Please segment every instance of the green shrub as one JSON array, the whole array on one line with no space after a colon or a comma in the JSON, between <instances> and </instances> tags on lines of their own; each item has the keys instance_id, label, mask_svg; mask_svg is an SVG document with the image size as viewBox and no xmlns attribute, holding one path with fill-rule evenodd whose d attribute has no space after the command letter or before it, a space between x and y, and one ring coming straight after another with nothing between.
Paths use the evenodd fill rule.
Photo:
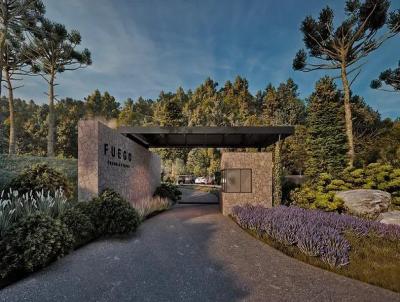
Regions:
<instances>
[{"instance_id":1,"label":"green shrub","mask_svg":"<svg viewBox=\"0 0 400 302\"><path fill-rule=\"evenodd\" d=\"M16 190L21 194L24 194L31 191L35 192L39 192L43 190L45 192L50 192L51 195L54 195L55 191L61 189L63 190L66 197L71 197L73 190L71 185L65 176L59 172L54 169L50 168L47 164L37 164L26 169L19 175L12 180L6 189L7 192L9 189Z\"/></svg>"},{"instance_id":2,"label":"green shrub","mask_svg":"<svg viewBox=\"0 0 400 302\"><path fill-rule=\"evenodd\" d=\"M158 187L157 187L155 192L154 195L154 196L158 196L162 198L167 198L171 200L174 203L181 199L181 195L182 195L181 191L179 190L177 185L170 183L163 183Z\"/></svg>"},{"instance_id":3,"label":"green shrub","mask_svg":"<svg viewBox=\"0 0 400 302\"><path fill-rule=\"evenodd\" d=\"M309 185L304 185L300 188L295 189L291 194L290 197L294 204L304 208L315 209L319 209L327 211L336 211L341 212L343 209L343 201L335 196L334 192L329 192L319 191Z\"/></svg>"},{"instance_id":4,"label":"green shrub","mask_svg":"<svg viewBox=\"0 0 400 302\"><path fill-rule=\"evenodd\" d=\"M85 214L77 207L72 207L67 210L64 213L60 218L62 222L66 225L72 234L74 238L75 246L76 247L80 246L88 242L94 238L95 231L93 225L89 216Z\"/></svg>"},{"instance_id":5,"label":"green shrub","mask_svg":"<svg viewBox=\"0 0 400 302\"><path fill-rule=\"evenodd\" d=\"M70 250L73 245L73 237L66 225L59 220L42 213L35 213L27 216L18 221L5 235L0 242L0 254L1 258L0 269L0 274L2 278L12 274L28 272L32 272L47 265L50 262L64 255Z\"/></svg>"},{"instance_id":6,"label":"green shrub","mask_svg":"<svg viewBox=\"0 0 400 302\"><path fill-rule=\"evenodd\" d=\"M376 163L372 163L367 166L363 169L348 168L344 170L342 178L346 184L346 186L352 189L358 189L362 188L367 189L376 189L384 191L391 193L392 197L392 203L396 205L400 205L400 168L395 168L389 164Z\"/></svg>"},{"instance_id":7,"label":"green shrub","mask_svg":"<svg viewBox=\"0 0 400 302\"><path fill-rule=\"evenodd\" d=\"M92 223L95 229L97 236L119 234L129 233L134 231L138 226L140 222L140 217L136 210L117 193L107 188L99 197L95 198L88 202L80 202L77 206L83 213L90 217Z\"/></svg>"},{"instance_id":8,"label":"green shrub","mask_svg":"<svg viewBox=\"0 0 400 302\"><path fill-rule=\"evenodd\" d=\"M317 208L332 211L341 211L343 208L343 202L336 198L334 192L339 191L357 189L376 189L385 191L391 193L392 197L392 203L395 205L400 205L400 169L394 169L391 165L378 163L374 163L362 168L346 168L342 173L340 179L333 179L328 173L321 173L318 179L304 185L302 187L291 192L290 198L293 203L306 208Z\"/></svg>"}]
</instances>

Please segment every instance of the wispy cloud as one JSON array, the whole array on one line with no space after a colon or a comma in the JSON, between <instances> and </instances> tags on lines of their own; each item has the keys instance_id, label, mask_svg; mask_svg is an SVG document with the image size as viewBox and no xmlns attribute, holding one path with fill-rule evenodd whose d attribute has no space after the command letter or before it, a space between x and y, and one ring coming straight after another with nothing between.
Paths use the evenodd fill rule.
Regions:
<instances>
[{"instance_id":1,"label":"wispy cloud","mask_svg":"<svg viewBox=\"0 0 400 302\"><path fill-rule=\"evenodd\" d=\"M269 81L276 85L292 76L298 84L301 96L306 97L312 92L315 81L326 72L309 73L293 72L291 67L293 56L302 43L299 27L301 20L308 14L315 14L328 3L336 10L342 9L343 3L339 3L335 0L312 0L302 3L292 0L282 2L257 0L252 1L234 0L215 1L211 0L171 0L167 1L147 0L130 1L126 0L79 0L61 1L45 0L49 18L65 24L70 29L78 29L82 35L82 46L90 49L93 56L93 65L86 69L61 74L58 79L61 85L56 87L60 98L68 96L82 99L96 89L107 90L121 101L129 97L135 98L141 96L155 98L161 90L173 91L179 86L193 89L209 75L222 85L227 80L231 80L237 75L243 75L248 79L252 92L264 88ZM397 51L400 47L400 41L393 39L373 56L354 87L356 93L364 96L367 102L381 111L384 116L400 116L400 110L395 96L388 96L370 89L369 82L383 67L389 67L400 59ZM47 97L43 93L47 88L45 82L38 78L30 78L25 81L25 87L16 92L17 97L45 102Z\"/></svg>"}]
</instances>

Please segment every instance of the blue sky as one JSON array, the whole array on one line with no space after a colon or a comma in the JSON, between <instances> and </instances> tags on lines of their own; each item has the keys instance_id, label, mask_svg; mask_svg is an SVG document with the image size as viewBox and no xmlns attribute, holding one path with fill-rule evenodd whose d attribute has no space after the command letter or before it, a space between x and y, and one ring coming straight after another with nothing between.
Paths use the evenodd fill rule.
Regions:
<instances>
[{"instance_id":1,"label":"blue sky","mask_svg":"<svg viewBox=\"0 0 400 302\"><path fill-rule=\"evenodd\" d=\"M193 90L209 76L218 82L220 86L239 75L247 77L252 94L263 88L270 82L277 85L291 76L298 85L301 97L305 98L312 92L315 82L327 71L308 73L292 71L292 60L297 50L303 46L299 25L306 15L316 16L321 8L327 5L331 6L338 17L343 16L344 1L325 1L309 0L305 1L285 0L281 1L253 0L76 0L64 1L44 0L49 18L65 24L68 29L78 29L82 35L82 46L91 49L94 64L86 69L73 72L66 72L59 77L60 86L56 87L59 98L68 97L82 99L96 89L108 91L122 103L129 97L135 99L140 96L148 98L156 98L161 90L174 92L178 86ZM395 66L400 59L400 35L386 42L379 50L368 57L367 62L353 88L354 92L364 97L366 101L384 117L400 117L400 94L376 91L369 88L370 81L384 69ZM27 78L24 87L16 91L16 96L46 103L46 84L39 78ZM392 0L392 8L400 8L400 1Z\"/></svg>"}]
</instances>

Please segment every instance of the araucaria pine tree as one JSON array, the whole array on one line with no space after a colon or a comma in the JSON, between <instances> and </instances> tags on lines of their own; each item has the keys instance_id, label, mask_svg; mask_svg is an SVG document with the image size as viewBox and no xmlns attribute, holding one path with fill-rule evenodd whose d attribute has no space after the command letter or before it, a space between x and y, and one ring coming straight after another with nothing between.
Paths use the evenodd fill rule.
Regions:
<instances>
[{"instance_id":1,"label":"araucaria pine tree","mask_svg":"<svg viewBox=\"0 0 400 302\"><path fill-rule=\"evenodd\" d=\"M355 156L351 106L351 85L359 73L363 64L362 60L382 45L387 40L400 32L400 9L389 12L390 0L347 0L345 7L345 18L341 23L334 22L334 11L329 7L322 9L317 20L310 16L306 17L302 23L301 30L307 52L303 49L299 50L293 62L293 69L307 72L320 69L340 71L343 91L343 101L345 113L346 131L348 146L348 165L353 166ZM354 74L353 79L348 78ZM379 34L381 30L386 31Z\"/></svg>"},{"instance_id":2,"label":"araucaria pine tree","mask_svg":"<svg viewBox=\"0 0 400 302\"><path fill-rule=\"evenodd\" d=\"M92 64L91 54L87 48L79 52L77 49L81 42L81 36L79 32L75 30L68 32L64 25L44 19L41 24L33 33L33 37L30 44L26 50L26 55L32 65L32 71L38 74L48 83L49 89L49 105L48 124L47 155L50 157L54 156L55 136L55 117L54 102L56 95L55 90L57 75L65 71L77 70Z\"/></svg>"},{"instance_id":3,"label":"araucaria pine tree","mask_svg":"<svg viewBox=\"0 0 400 302\"><path fill-rule=\"evenodd\" d=\"M342 104L342 98L341 94L337 89L332 79L328 77L324 77L316 83L315 90L310 97L308 101L307 112L307 123L308 131L307 136L308 156L307 165L305 173L313 180L320 172L326 172L336 176L346 165L346 157L347 145L344 120L344 112Z\"/></svg>"}]
</instances>

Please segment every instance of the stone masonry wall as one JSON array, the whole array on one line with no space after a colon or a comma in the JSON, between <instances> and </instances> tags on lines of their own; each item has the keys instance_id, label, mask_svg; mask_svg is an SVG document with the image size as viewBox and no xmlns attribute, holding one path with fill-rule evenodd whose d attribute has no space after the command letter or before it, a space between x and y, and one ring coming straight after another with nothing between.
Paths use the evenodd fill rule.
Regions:
<instances>
[{"instance_id":1,"label":"stone masonry wall","mask_svg":"<svg viewBox=\"0 0 400 302\"><path fill-rule=\"evenodd\" d=\"M228 169L252 169L252 193L221 193L221 204L223 215L230 215L232 207L249 203L255 205L260 204L266 207L272 207L272 168L273 166L272 153L260 152L256 153L242 152L227 152L222 153L221 164L221 170Z\"/></svg>"},{"instance_id":2,"label":"stone masonry wall","mask_svg":"<svg viewBox=\"0 0 400 302\"><path fill-rule=\"evenodd\" d=\"M79 121L78 128L78 194L80 200L87 200L97 195L105 189L109 188L114 190L120 194L132 204L141 199L151 196L160 182L161 165L159 157L145 148L103 124L97 121L89 120Z\"/></svg>"}]
</instances>

